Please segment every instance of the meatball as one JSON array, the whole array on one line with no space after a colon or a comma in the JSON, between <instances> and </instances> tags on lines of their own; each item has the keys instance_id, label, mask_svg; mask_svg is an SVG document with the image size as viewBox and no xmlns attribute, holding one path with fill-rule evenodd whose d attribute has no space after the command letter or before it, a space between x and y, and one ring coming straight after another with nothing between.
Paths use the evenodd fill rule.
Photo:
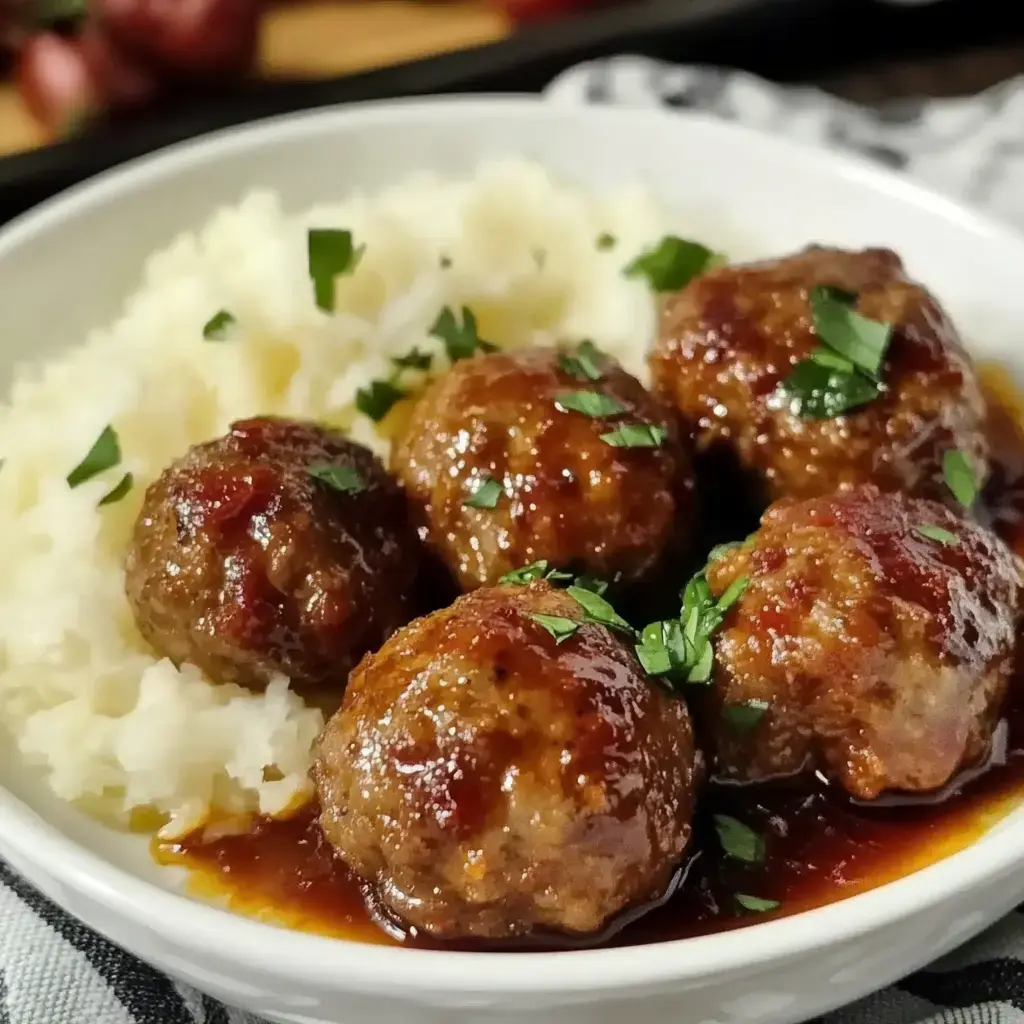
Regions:
<instances>
[{"instance_id":1,"label":"meatball","mask_svg":"<svg viewBox=\"0 0 1024 1024\"><path fill-rule=\"evenodd\" d=\"M981 759L987 751L1007 688L1014 654L1020 564L995 535L940 504L868 487L806 501L785 500L768 509L755 536L708 566L707 580L715 596L743 577L748 585L715 639L715 671L705 712L720 778L749 781L818 770L832 777L854 797L871 800L887 790L928 791L945 785L959 769Z\"/></svg>"},{"instance_id":2,"label":"meatball","mask_svg":"<svg viewBox=\"0 0 1024 1024\"><path fill-rule=\"evenodd\" d=\"M392 466L419 509L420 534L465 590L497 582L505 573L538 559L612 580L633 582L649 577L662 558L682 548L691 518L693 480L688 460L671 413L610 358L595 356L591 378L578 379L567 367L566 358L553 349L537 348L487 354L459 362L421 394L392 453ZM616 446L614 432L625 425L653 426L633 432L650 446ZM594 415L574 407L585 402L608 415Z\"/></svg>"},{"instance_id":3,"label":"meatball","mask_svg":"<svg viewBox=\"0 0 1024 1024\"><path fill-rule=\"evenodd\" d=\"M678 407L694 434L698 451L727 453L758 480L766 500L782 497L812 497L866 483L948 502L942 479L942 456L947 449L960 448L973 463L979 483L987 476L987 447L983 428L984 404L974 370L954 328L930 293L906 277L897 254L877 248L858 252L812 247L796 255L746 266L725 267L702 275L666 302L650 364L654 391ZM857 295L856 310L868 318L894 325L881 375L885 387L879 397L832 419L802 419L780 385L795 365L820 347L812 322L808 294L818 286L829 286Z\"/></svg>"},{"instance_id":4,"label":"meatball","mask_svg":"<svg viewBox=\"0 0 1024 1024\"><path fill-rule=\"evenodd\" d=\"M177 663L191 662L215 680L261 689L278 672L302 687L343 681L351 667L412 617L411 602L419 566L419 548L401 489L370 451L322 425L259 417L234 424L229 434L193 448L148 487L126 560L126 591L141 634L155 649Z\"/></svg>"},{"instance_id":5,"label":"meatball","mask_svg":"<svg viewBox=\"0 0 1024 1024\"><path fill-rule=\"evenodd\" d=\"M686 705L649 685L630 647L605 627L585 621L573 627L556 619L583 619L574 598L545 582L480 589L409 625L354 671L341 708L323 730L314 771L326 836L349 866L376 885L377 897L391 914L424 933L442 939L513 939L550 931L580 934L597 932L622 908L654 899L665 891L690 838L693 801L699 766Z\"/></svg>"}]
</instances>

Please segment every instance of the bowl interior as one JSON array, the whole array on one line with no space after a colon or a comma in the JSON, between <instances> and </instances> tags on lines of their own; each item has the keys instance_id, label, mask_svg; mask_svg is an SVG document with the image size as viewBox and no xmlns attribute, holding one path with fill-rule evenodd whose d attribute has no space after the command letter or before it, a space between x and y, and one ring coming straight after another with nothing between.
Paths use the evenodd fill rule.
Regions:
<instances>
[{"instance_id":1,"label":"bowl interior","mask_svg":"<svg viewBox=\"0 0 1024 1024\"><path fill-rule=\"evenodd\" d=\"M647 111L556 109L531 100L474 100L400 104L321 112L229 132L154 156L79 188L16 222L0 235L0 306L4 311L4 331L0 338L0 382L4 387L15 364L43 357L80 339L89 328L113 318L123 298L136 287L144 258L184 229L199 226L218 205L236 200L250 187L273 187L291 210L329 200L354 189L371 191L415 173L465 174L487 158L516 154L536 158L560 175L593 188L636 183L649 187L672 211L682 235L698 238L738 258L774 255L815 242L853 247L879 245L899 250L910 272L938 293L977 358L1003 361L1024 383L1024 354L1019 343L1024 317L1024 239L927 192L867 166L710 121ZM29 808L70 841L135 877L172 891L181 888L181 874L153 866L144 839L113 833L58 802L20 766L8 743L0 761L0 810ZM1024 805L977 843L977 847L1024 850ZM899 913L898 899L878 904L877 913ZM13 850L19 849L18 824L4 836ZM974 859L971 870L983 870L984 860Z\"/></svg>"}]
</instances>

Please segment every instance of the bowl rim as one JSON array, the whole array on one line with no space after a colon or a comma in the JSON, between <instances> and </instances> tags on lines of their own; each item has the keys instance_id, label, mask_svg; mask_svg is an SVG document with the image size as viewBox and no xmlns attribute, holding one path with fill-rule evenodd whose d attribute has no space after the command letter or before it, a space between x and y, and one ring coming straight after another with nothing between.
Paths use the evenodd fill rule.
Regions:
<instances>
[{"instance_id":1,"label":"bowl rim","mask_svg":"<svg viewBox=\"0 0 1024 1024\"><path fill-rule=\"evenodd\" d=\"M66 836L0 784L0 854L11 850L30 880L53 881L82 894L138 928L156 932L183 949L215 960L231 959L258 966L270 974L335 989L409 997L431 992L571 994L622 991L728 973L751 973L775 961L815 953L917 914L1024 866L1024 819L1000 824L998 837L987 833L965 849L905 877L820 908L718 934L643 945L553 952L462 952L389 947L298 932L242 916L170 891L120 868ZM363 103L278 116L190 139L132 161L79 184L15 218L0 231L0 261L37 234L54 230L76 210L114 203L125 190L141 189L234 150L245 150L272 140L275 146L367 122L399 123L410 118L579 118L606 124L609 131L624 120L649 120L669 130L680 121L712 141L731 138L779 159L810 163L830 175L921 209L957 228L999 245L1018 248L1024 264L1024 234L904 177L860 158L771 135L763 131L691 112L613 107L565 107L534 96L458 96Z\"/></svg>"}]
</instances>

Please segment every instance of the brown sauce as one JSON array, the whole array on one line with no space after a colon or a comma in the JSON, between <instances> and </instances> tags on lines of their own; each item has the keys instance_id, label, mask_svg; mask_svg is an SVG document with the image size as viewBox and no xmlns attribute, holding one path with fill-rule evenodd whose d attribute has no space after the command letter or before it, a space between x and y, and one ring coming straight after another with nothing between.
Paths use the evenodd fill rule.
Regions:
<instances>
[{"instance_id":1,"label":"brown sauce","mask_svg":"<svg viewBox=\"0 0 1024 1024\"><path fill-rule=\"evenodd\" d=\"M1024 800L1024 675L1022 671L986 764L964 774L943 792L925 799L896 797L859 805L818 779L765 787L711 786L702 796L693 846L671 892L656 906L615 923L611 933L586 944L631 945L719 932L772 917L787 916L840 900L909 874L967 847ZM190 870L190 886L196 895L224 903L232 910L300 930L373 943L428 946L437 944L374 917L367 908L361 884L334 857L316 822L317 807L310 805L288 820L261 820L243 833L210 840L197 834L181 842L155 845L154 854L161 863L185 864ZM1024 557L1024 404L1002 369L983 366L981 374L990 409L989 431L995 466L985 499L994 527ZM765 837L765 861L752 865L723 858L711 819L718 813L738 817ZM762 913L745 912L734 900L737 893L778 902L778 908ZM528 948L565 948L568 943L554 941Z\"/></svg>"}]
</instances>

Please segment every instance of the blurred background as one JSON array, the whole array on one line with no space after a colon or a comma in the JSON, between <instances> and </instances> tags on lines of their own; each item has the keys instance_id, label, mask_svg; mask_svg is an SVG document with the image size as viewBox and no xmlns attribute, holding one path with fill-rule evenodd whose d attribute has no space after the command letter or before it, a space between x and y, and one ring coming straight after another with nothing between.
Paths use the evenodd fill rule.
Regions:
<instances>
[{"instance_id":1,"label":"blurred background","mask_svg":"<svg viewBox=\"0 0 1024 1024\"><path fill-rule=\"evenodd\" d=\"M535 91L575 62L627 51L678 61L739 67L776 81L809 83L867 104L888 104L906 97L971 94L1024 71L1024 5L1018 0L450 0L0 0L0 216L5 216L97 170L191 134L271 114L329 103L433 92Z\"/></svg>"}]
</instances>

